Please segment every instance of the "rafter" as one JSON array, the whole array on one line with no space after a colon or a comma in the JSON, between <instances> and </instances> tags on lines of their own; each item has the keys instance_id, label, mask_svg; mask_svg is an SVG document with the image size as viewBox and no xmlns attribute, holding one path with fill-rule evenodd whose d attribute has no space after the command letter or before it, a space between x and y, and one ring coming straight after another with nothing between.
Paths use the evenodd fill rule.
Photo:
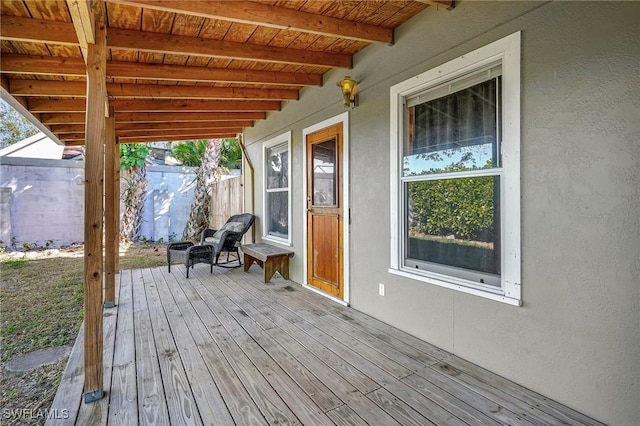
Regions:
<instances>
[{"instance_id":1,"label":"rafter","mask_svg":"<svg viewBox=\"0 0 640 426\"><path fill-rule=\"evenodd\" d=\"M388 28L326 16L260 3L248 1L220 2L186 1L130 0L108 0L113 2L122 3L152 9L198 16L209 18L282 29L368 42L393 43L393 30Z\"/></svg>"},{"instance_id":2,"label":"rafter","mask_svg":"<svg viewBox=\"0 0 640 426\"><path fill-rule=\"evenodd\" d=\"M133 131L137 132L148 131L162 131L173 130L202 129L211 130L216 129L253 127L253 121L249 120L236 120L234 121L193 122L172 122L150 123L116 123L115 131ZM50 126L51 131L60 135L64 134L84 132L85 127L84 124L56 124Z\"/></svg>"},{"instance_id":3,"label":"rafter","mask_svg":"<svg viewBox=\"0 0 640 426\"><path fill-rule=\"evenodd\" d=\"M238 127L225 127L227 128L205 129L181 129L159 130L144 130L140 131L132 130L116 130L116 136L121 137L154 137L159 138L177 136L190 136L204 134L226 134L230 133L234 134L239 133L243 130ZM59 134L59 138L65 140L80 140L85 138L85 132L79 132L77 133L69 133Z\"/></svg>"},{"instance_id":4,"label":"rafter","mask_svg":"<svg viewBox=\"0 0 640 426\"><path fill-rule=\"evenodd\" d=\"M352 68L352 56L343 54L285 48L201 38L115 28L108 28L108 47L117 49L192 56L217 57L272 62L329 67L339 67ZM73 29L75 24L10 16L6 18L3 15L3 24L0 30L0 37L5 40L11 40L68 45L79 45L84 48L77 27ZM67 0L72 3L78 0Z\"/></svg>"},{"instance_id":5,"label":"rafter","mask_svg":"<svg viewBox=\"0 0 640 426\"><path fill-rule=\"evenodd\" d=\"M281 101L255 101L233 100L228 101L179 100L165 100L161 101L151 100L115 100L110 103L116 110L121 112L128 111L152 111L179 112L190 111L195 112L218 111L279 111L281 106Z\"/></svg>"},{"instance_id":6,"label":"rafter","mask_svg":"<svg viewBox=\"0 0 640 426\"><path fill-rule=\"evenodd\" d=\"M309 85L320 86L322 82L322 76L318 74L228 69L196 66L187 66L141 63L119 62L107 62L107 76L113 78L125 78L154 80L215 82L287 85L298 86ZM32 74L83 77L87 74L83 59L57 57L8 54L3 54L1 72L5 74Z\"/></svg>"},{"instance_id":7,"label":"rafter","mask_svg":"<svg viewBox=\"0 0 640 426\"><path fill-rule=\"evenodd\" d=\"M187 111L196 112L219 111L276 111L280 110L280 101L255 101L233 100L226 101L210 100L130 100L116 100L109 102L116 112L135 111L147 111L182 112ZM28 102L29 109L33 112L45 113L54 112L81 112L85 110L85 101L81 99L55 99L31 98Z\"/></svg>"},{"instance_id":8,"label":"rafter","mask_svg":"<svg viewBox=\"0 0 640 426\"><path fill-rule=\"evenodd\" d=\"M287 89L261 89L230 87L219 88L215 87L207 87L130 84L120 84L112 83L107 85L107 91L110 98L183 99L237 99L258 100L262 99L283 100L298 100L298 91ZM28 80L12 79L10 83L11 93L17 96L86 97L86 82Z\"/></svg>"},{"instance_id":9,"label":"rafter","mask_svg":"<svg viewBox=\"0 0 640 426\"><path fill-rule=\"evenodd\" d=\"M51 96L54 97L86 97L86 90L87 86L86 82L66 81L27 80L17 79L10 79L10 87L11 93L19 96L34 97L32 96L41 97Z\"/></svg>"},{"instance_id":10,"label":"rafter","mask_svg":"<svg viewBox=\"0 0 640 426\"><path fill-rule=\"evenodd\" d=\"M41 114L40 119L41 123L45 125L62 124L70 124L85 123L86 118L84 112L80 113L47 113Z\"/></svg>"},{"instance_id":11,"label":"rafter","mask_svg":"<svg viewBox=\"0 0 640 426\"><path fill-rule=\"evenodd\" d=\"M127 78L161 80L190 81L222 82L231 83L235 82L259 84L293 85L320 86L322 82L322 76L317 74L286 72L278 72L242 69L235 69L213 68L197 66L187 66L141 63L111 62L107 64L107 75L114 78Z\"/></svg>"},{"instance_id":12,"label":"rafter","mask_svg":"<svg viewBox=\"0 0 640 426\"><path fill-rule=\"evenodd\" d=\"M34 98L30 98L28 101L28 107L30 111L42 113L54 112L71 113L80 113L85 111L86 105L85 100L79 99L56 99Z\"/></svg>"},{"instance_id":13,"label":"rafter","mask_svg":"<svg viewBox=\"0 0 640 426\"><path fill-rule=\"evenodd\" d=\"M122 50L204 57L215 57L269 62L330 67L337 67L352 68L352 57L348 55L333 53L258 45L210 39L131 30L116 28L109 28L109 47Z\"/></svg>"},{"instance_id":14,"label":"rafter","mask_svg":"<svg viewBox=\"0 0 640 426\"><path fill-rule=\"evenodd\" d=\"M4 40L65 45L79 45L77 34L73 24L59 21L43 20L7 15L2 15L2 24L0 27L0 39Z\"/></svg>"},{"instance_id":15,"label":"rafter","mask_svg":"<svg viewBox=\"0 0 640 426\"><path fill-rule=\"evenodd\" d=\"M208 112L204 113L192 112L123 112L116 112L116 123L149 123L172 122L205 122L218 121L241 120L262 120L266 118L266 113L258 111L248 112Z\"/></svg>"},{"instance_id":16,"label":"rafter","mask_svg":"<svg viewBox=\"0 0 640 426\"><path fill-rule=\"evenodd\" d=\"M194 140L198 139L221 138L233 138L237 136L237 133L198 133L190 135L170 136L162 136L140 137L128 137L120 138L120 143L144 143L160 141L175 141Z\"/></svg>"},{"instance_id":17,"label":"rafter","mask_svg":"<svg viewBox=\"0 0 640 426\"><path fill-rule=\"evenodd\" d=\"M199 134L204 134L239 133L243 130L239 127L224 127L226 128L202 129L179 129L157 130L124 130L116 131L116 134L121 137L152 137L179 136Z\"/></svg>"},{"instance_id":18,"label":"rafter","mask_svg":"<svg viewBox=\"0 0 640 426\"><path fill-rule=\"evenodd\" d=\"M197 112L119 112L115 112L116 123L169 123L192 122L212 122L242 120L262 120L266 118L266 112L207 112L203 113ZM85 122L85 117L84 113L58 113L54 112L41 114L40 120L44 125L67 124L76 124Z\"/></svg>"},{"instance_id":19,"label":"rafter","mask_svg":"<svg viewBox=\"0 0 640 426\"><path fill-rule=\"evenodd\" d=\"M39 56L8 54L2 54L2 64L0 71L4 74L28 74L49 75L82 77L86 77L86 67L82 59L76 58L55 57L47 56Z\"/></svg>"},{"instance_id":20,"label":"rafter","mask_svg":"<svg viewBox=\"0 0 640 426\"><path fill-rule=\"evenodd\" d=\"M211 130L225 128L236 128L253 127L253 121L247 120L237 120L233 121L193 122L175 122L153 123L116 123L116 130L133 130L137 131L154 130L203 129Z\"/></svg>"}]
</instances>

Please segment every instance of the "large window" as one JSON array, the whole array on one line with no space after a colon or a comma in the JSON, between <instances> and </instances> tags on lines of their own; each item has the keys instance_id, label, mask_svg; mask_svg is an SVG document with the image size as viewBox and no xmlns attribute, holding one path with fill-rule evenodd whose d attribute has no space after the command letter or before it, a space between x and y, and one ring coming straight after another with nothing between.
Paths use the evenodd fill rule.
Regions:
<instances>
[{"instance_id":1,"label":"large window","mask_svg":"<svg viewBox=\"0 0 640 426\"><path fill-rule=\"evenodd\" d=\"M264 148L264 211L263 238L272 241L290 244L291 240L290 229L291 208L290 189L290 150L291 138L289 132L265 143Z\"/></svg>"},{"instance_id":2,"label":"large window","mask_svg":"<svg viewBox=\"0 0 640 426\"><path fill-rule=\"evenodd\" d=\"M519 32L391 88L392 108L392 174L394 193L392 209L392 250L391 271L432 283L516 304L520 304L519 115Z\"/></svg>"}]
</instances>

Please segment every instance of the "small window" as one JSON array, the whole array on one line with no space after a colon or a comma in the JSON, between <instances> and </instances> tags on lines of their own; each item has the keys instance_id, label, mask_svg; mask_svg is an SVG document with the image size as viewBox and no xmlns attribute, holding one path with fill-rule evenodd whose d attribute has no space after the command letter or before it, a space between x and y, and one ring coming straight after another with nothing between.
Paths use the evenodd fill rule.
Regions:
<instances>
[{"instance_id":1,"label":"small window","mask_svg":"<svg viewBox=\"0 0 640 426\"><path fill-rule=\"evenodd\" d=\"M519 114L519 61L519 34L515 34L393 87L391 91L392 105L392 169L395 192L392 208L392 250L391 271L428 282L520 305Z\"/></svg>"},{"instance_id":2,"label":"small window","mask_svg":"<svg viewBox=\"0 0 640 426\"><path fill-rule=\"evenodd\" d=\"M291 140L289 132L265 143L264 148L264 209L263 238L269 240L287 244L291 243L290 228L291 209L290 188L290 148Z\"/></svg>"}]
</instances>

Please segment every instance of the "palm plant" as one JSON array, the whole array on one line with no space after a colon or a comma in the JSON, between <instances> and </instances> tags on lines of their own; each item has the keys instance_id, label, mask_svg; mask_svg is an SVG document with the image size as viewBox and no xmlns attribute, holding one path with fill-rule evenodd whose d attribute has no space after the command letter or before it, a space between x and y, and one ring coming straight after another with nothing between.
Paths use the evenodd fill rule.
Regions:
<instances>
[{"instance_id":1,"label":"palm plant","mask_svg":"<svg viewBox=\"0 0 640 426\"><path fill-rule=\"evenodd\" d=\"M139 144L122 144L120 147L121 170L126 171L126 175L123 176L124 185L122 191L122 199L124 203L124 208L122 213L121 228L121 237L128 241L137 241L141 238L140 230L143 219L143 211L146 195L147 184L145 159L149 153L148 149L145 145Z\"/></svg>"},{"instance_id":2,"label":"palm plant","mask_svg":"<svg viewBox=\"0 0 640 426\"><path fill-rule=\"evenodd\" d=\"M190 215L183 234L183 240L189 240L194 241L198 239L203 230L208 227L211 208L210 198L212 185L219 180L221 172L220 167L221 150L223 139L211 139L206 141L206 146L202 160L196 172L196 185L194 197L194 201L192 205Z\"/></svg>"}]
</instances>

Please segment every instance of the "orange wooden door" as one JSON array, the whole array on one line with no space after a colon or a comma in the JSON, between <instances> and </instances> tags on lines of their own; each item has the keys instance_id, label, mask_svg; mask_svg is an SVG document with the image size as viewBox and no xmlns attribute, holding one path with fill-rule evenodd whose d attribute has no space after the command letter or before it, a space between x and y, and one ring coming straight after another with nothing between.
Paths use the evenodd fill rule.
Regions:
<instances>
[{"instance_id":1,"label":"orange wooden door","mask_svg":"<svg viewBox=\"0 0 640 426\"><path fill-rule=\"evenodd\" d=\"M342 178L342 146L343 142L342 123L341 123L308 135L306 143L307 155L307 174L306 178L307 192L307 268L308 284L339 298L343 299L343 213Z\"/></svg>"}]
</instances>

